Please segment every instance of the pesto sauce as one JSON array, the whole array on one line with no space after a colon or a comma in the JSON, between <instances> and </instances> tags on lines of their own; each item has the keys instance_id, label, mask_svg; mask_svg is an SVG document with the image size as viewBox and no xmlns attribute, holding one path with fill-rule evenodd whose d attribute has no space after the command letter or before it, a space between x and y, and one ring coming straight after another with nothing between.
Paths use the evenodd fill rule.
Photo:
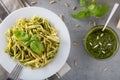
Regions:
<instances>
[{"instance_id":1,"label":"pesto sauce","mask_svg":"<svg viewBox=\"0 0 120 80\"><path fill-rule=\"evenodd\" d=\"M112 30L112 29L108 27L103 31L102 30L103 26L99 26L92 28L88 33L85 38L85 47L89 55L95 58L100 59L105 59L111 56L116 53L117 50L119 45L119 40L117 35L115 31Z\"/></svg>"}]
</instances>

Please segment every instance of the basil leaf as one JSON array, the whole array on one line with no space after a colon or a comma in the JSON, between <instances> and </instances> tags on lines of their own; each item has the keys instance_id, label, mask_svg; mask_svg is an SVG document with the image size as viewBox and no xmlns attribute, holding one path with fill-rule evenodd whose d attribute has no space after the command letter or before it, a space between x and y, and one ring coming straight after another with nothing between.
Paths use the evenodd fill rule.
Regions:
<instances>
[{"instance_id":1,"label":"basil leaf","mask_svg":"<svg viewBox=\"0 0 120 80\"><path fill-rule=\"evenodd\" d=\"M38 35L36 34L32 36L31 39L32 40L38 40Z\"/></svg>"},{"instance_id":2,"label":"basil leaf","mask_svg":"<svg viewBox=\"0 0 120 80\"><path fill-rule=\"evenodd\" d=\"M42 51L44 51L44 47L43 47L42 43L41 43L38 41L32 41L30 44L30 49L36 53L39 54L41 54Z\"/></svg>"},{"instance_id":3,"label":"basil leaf","mask_svg":"<svg viewBox=\"0 0 120 80\"><path fill-rule=\"evenodd\" d=\"M30 43L33 41L37 41L38 39L38 35L36 34L34 35L30 38L31 39L23 43L27 46L30 46Z\"/></svg>"},{"instance_id":4,"label":"basil leaf","mask_svg":"<svg viewBox=\"0 0 120 80\"><path fill-rule=\"evenodd\" d=\"M107 5L102 5L94 3L92 5L91 3L88 7L88 9L91 13L93 15L97 17L100 17L104 15L108 12L109 8L109 6Z\"/></svg>"},{"instance_id":5,"label":"basil leaf","mask_svg":"<svg viewBox=\"0 0 120 80\"><path fill-rule=\"evenodd\" d=\"M15 31L14 34L16 38L20 40L25 41L29 40L29 36L26 32L22 31Z\"/></svg>"},{"instance_id":6,"label":"basil leaf","mask_svg":"<svg viewBox=\"0 0 120 80\"><path fill-rule=\"evenodd\" d=\"M90 12L88 11L81 11L75 14L71 14L72 17L78 19L83 18L90 17Z\"/></svg>"},{"instance_id":7,"label":"basil leaf","mask_svg":"<svg viewBox=\"0 0 120 80\"><path fill-rule=\"evenodd\" d=\"M30 46L30 43L34 40L29 40L23 43L27 46Z\"/></svg>"},{"instance_id":8,"label":"basil leaf","mask_svg":"<svg viewBox=\"0 0 120 80\"><path fill-rule=\"evenodd\" d=\"M86 2L88 1L84 0L80 0L80 5L81 7L85 7L86 6Z\"/></svg>"},{"instance_id":9,"label":"basil leaf","mask_svg":"<svg viewBox=\"0 0 120 80\"><path fill-rule=\"evenodd\" d=\"M96 3L93 3L88 6L88 10L91 12L95 9L96 5Z\"/></svg>"},{"instance_id":10,"label":"basil leaf","mask_svg":"<svg viewBox=\"0 0 120 80\"><path fill-rule=\"evenodd\" d=\"M107 5L98 5L101 6L101 12L98 12L97 15L99 17L104 15L108 12L109 8L109 6Z\"/></svg>"}]
</instances>

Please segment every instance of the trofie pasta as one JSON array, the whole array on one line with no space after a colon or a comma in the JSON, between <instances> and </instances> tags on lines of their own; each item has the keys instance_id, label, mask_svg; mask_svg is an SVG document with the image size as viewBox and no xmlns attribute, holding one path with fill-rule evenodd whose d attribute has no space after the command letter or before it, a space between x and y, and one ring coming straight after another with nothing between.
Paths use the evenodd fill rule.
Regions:
<instances>
[{"instance_id":1,"label":"trofie pasta","mask_svg":"<svg viewBox=\"0 0 120 80\"><path fill-rule=\"evenodd\" d=\"M22 64L26 66L28 66L32 68L39 68L44 66L50 62L51 61L52 61L56 54L58 50L60 42L59 37L57 35L57 30L50 24L48 20L38 16L34 16L31 18L24 18L20 19L6 32L7 40L7 45L5 50L13 59L17 60Z\"/></svg>"}]
</instances>

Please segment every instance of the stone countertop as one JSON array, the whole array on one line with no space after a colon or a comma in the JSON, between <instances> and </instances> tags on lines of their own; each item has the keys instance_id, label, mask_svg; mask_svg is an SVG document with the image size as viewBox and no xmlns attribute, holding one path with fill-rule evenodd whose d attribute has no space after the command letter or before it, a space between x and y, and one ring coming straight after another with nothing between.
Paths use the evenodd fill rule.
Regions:
<instances>
[{"instance_id":1,"label":"stone countertop","mask_svg":"<svg viewBox=\"0 0 120 80\"><path fill-rule=\"evenodd\" d=\"M95 19L94 17L83 19L75 19L71 18L70 14L74 13L80 10L79 4L79 0L56 0L56 3L52 4L49 3L49 0L34 0L35 1L38 3L33 6L38 6L46 8L52 11L58 15L62 14L63 16L63 20L65 23L69 31L71 39L71 49L69 57L67 61L70 66L71 66L71 70L65 75L63 77L61 80L120 80L120 49L116 55L108 59L104 60L97 60L90 57L86 52L84 48L83 40L88 30L93 27L91 23L96 22L97 25L104 25L107 18L110 12L110 10L109 9L109 13L102 17L98 19ZM119 20L120 16L120 5L119 7L112 19L108 25L108 26L112 27L118 34L120 39L120 30L116 28L118 20ZM115 2L119 2L120 4L120 0L95 0L96 2L101 3L105 3L110 5L110 9L111 9ZM75 6L78 8L75 11L71 8ZM68 3L69 5L69 7L67 7L63 4L65 3ZM33 1L33 0L26 0L30 3ZM77 24L81 24L80 25L79 27L74 26Z\"/></svg>"}]
</instances>

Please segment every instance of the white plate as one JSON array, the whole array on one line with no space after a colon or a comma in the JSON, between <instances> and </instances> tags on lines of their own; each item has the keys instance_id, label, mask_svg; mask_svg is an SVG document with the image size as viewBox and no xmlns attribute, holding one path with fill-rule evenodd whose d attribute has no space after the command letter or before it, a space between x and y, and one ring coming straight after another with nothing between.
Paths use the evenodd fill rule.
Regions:
<instances>
[{"instance_id":1,"label":"white plate","mask_svg":"<svg viewBox=\"0 0 120 80\"><path fill-rule=\"evenodd\" d=\"M51 76L60 70L65 63L69 55L70 47L70 38L69 33L67 29L67 28L64 23L56 14L51 11L44 8L38 7L26 7L28 8L23 8L15 11L10 14L10 15L6 17L2 23L0 25L0 64L9 72L11 72L14 67L15 67L16 63L16 61L15 61L9 57L9 55L4 52L6 45L6 38L5 33L11 26L15 24L16 21L20 18L26 18L31 17L35 15L42 16L43 18L47 18L54 26L58 31L58 35L60 38L60 47L57 54L52 62L50 63L44 67L39 69L32 70L28 68L24 67L22 72L21 73L20 78L26 80L39 80L47 78Z\"/></svg>"}]
</instances>

